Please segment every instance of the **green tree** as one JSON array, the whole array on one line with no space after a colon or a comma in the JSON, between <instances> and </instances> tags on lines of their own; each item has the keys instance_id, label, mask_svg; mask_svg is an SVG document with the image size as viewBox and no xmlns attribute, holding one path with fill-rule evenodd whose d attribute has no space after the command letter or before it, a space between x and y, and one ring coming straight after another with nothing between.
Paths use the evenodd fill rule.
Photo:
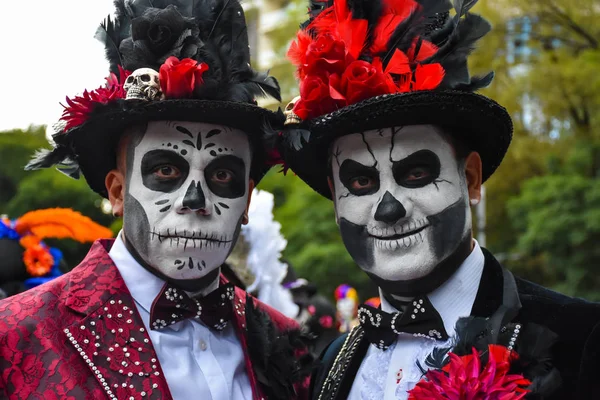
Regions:
<instances>
[{"instance_id":1,"label":"green tree","mask_svg":"<svg viewBox=\"0 0 600 400\"><path fill-rule=\"evenodd\" d=\"M20 181L28 174L24 169L24 167L33 154L35 150L48 144L45 135L45 127L32 126L27 131L19 130L15 130L4 132L0 132L0 165L0 210L5 208L6 204L15 196Z\"/></svg>"},{"instance_id":2,"label":"green tree","mask_svg":"<svg viewBox=\"0 0 600 400\"><path fill-rule=\"evenodd\" d=\"M53 169L34 171L25 171L24 167L37 149L49 146L45 134L45 127L31 127L28 131L16 130L0 133L0 158L2 162L0 166L0 214L5 214L12 218L16 218L29 211L46 208L61 207L71 208L89 217L96 222L106 226L110 225L114 220L112 216L104 214L100 209L102 198L89 189L84 179L75 180ZM69 240L47 240L48 244L59 248L63 251L67 264L73 268L85 255L89 248L89 244L82 244Z\"/></svg>"},{"instance_id":3,"label":"green tree","mask_svg":"<svg viewBox=\"0 0 600 400\"><path fill-rule=\"evenodd\" d=\"M513 224L519 232L517 250L526 258L542 261L536 267L522 273L534 281L542 280L564 293L582 296L594 300L600 300L598 266L600 262L600 250L597 244L600 239L600 181L597 176L589 177L587 173L594 158L593 154L600 145L575 146L569 153L569 157L550 174L530 179L524 185L522 192L509 201L510 216Z\"/></svg>"},{"instance_id":4,"label":"green tree","mask_svg":"<svg viewBox=\"0 0 600 400\"><path fill-rule=\"evenodd\" d=\"M492 21L495 28L472 58L472 67L480 72L490 67L496 71L496 80L485 93L507 107L515 123L514 139L504 163L487 185L488 193L487 213L489 246L494 250L517 255L506 263L520 275L570 294L598 298L594 290L600 283L594 276L598 259L593 245L597 236L595 217L600 208L595 194L598 190L596 180L599 166L598 137L600 103L599 84L600 53L598 44L600 16L596 1L536 0L520 2L514 0L482 1L476 9Z\"/></svg>"}]
</instances>

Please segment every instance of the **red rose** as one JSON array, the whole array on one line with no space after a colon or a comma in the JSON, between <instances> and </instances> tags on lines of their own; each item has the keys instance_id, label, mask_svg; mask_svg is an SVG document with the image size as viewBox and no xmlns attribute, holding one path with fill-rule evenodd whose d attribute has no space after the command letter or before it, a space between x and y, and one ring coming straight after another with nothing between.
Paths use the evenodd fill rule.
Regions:
<instances>
[{"instance_id":1,"label":"red rose","mask_svg":"<svg viewBox=\"0 0 600 400\"><path fill-rule=\"evenodd\" d=\"M301 99L295 105L293 111L301 120L305 120L329 113L340 107L344 107L345 103L342 99L335 99L331 96L329 83L329 79L318 76L311 75L302 80L300 84L300 93Z\"/></svg>"},{"instance_id":2,"label":"red rose","mask_svg":"<svg viewBox=\"0 0 600 400\"><path fill-rule=\"evenodd\" d=\"M344 72L346 54L346 50L344 42L337 40L330 34L319 35L316 40L310 43L307 49L306 60L306 65L301 66L301 71L310 74L320 74L324 72L329 73L340 73Z\"/></svg>"},{"instance_id":3,"label":"red rose","mask_svg":"<svg viewBox=\"0 0 600 400\"><path fill-rule=\"evenodd\" d=\"M380 69L365 61L358 60L351 63L346 69L343 75L341 84L347 100L347 104L353 104L369 98L388 93L389 91L388 83L384 74Z\"/></svg>"},{"instance_id":4,"label":"red rose","mask_svg":"<svg viewBox=\"0 0 600 400\"><path fill-rule=\"evenodd\" d=\"M196 86L201 85L203 81L202 77L203 73L209 69L208 65L204 63L199 63L195 60L187 58L180 61L175 57L169 57L160 68L159 75L161 88L166 98L176 99L177 98L188 98L192 97L193 92Z\"/></svg>"}]
</instances>

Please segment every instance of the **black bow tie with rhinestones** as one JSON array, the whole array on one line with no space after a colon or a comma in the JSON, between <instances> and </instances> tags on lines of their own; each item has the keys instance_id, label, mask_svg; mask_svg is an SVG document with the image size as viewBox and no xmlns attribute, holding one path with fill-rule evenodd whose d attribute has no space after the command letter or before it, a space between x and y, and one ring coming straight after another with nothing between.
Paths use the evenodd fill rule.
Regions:
<instances>
[{"instance_id":1,"label":"black bow tie with rhinestones","mask_svg":"<svg viewBox=\"0 0 600 400\"><path fill-rule=\"evenodd\" d=\"M232 301L234 297L234 286L230 283L221 286L206 296L199 298L192 298L185 291L175 288L167 283L163 287L159 294L153 302L150 314L151 330L158 330L183 320L193 318L201 321L210 328L220 331L225 328L232 317Z\"/></svg>"},{"instance_id":2,"label":"black bow tie with rhinestones","mask_svg":"<svg viewBox=\"0 0 600 400\"><path fill-rule=\"evenodd\" d=\"M426 296L415 299L409 304L404 312L387 313L381 310L364 304L359 307L358 311L358 315L360 323L365 332L365 336L372 344L381 349L386 350L396 339L399 334L403 333L412 334L413 336L424 337L435 340L447 340L448 336L441 317Z\"/></svg>"}]
</instances>

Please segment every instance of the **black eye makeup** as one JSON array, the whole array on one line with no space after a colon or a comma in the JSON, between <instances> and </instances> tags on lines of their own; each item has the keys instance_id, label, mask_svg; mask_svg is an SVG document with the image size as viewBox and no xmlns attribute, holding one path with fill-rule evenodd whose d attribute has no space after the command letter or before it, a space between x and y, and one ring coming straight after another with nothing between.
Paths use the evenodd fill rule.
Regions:
<instances>
[{"instance_id":1,"label":"black eye makeup","mask_svg":"<svg viewBox=\"0 0 600 400\"><path fill-rule=\"evenodd\" d=\"M226 155L217 158L210 162L205 169L205 179L210 190L219 197L228 198L238 198L243 196L246 192L246 167L244 161L238 157L231 155Z\"/></svg>"},{"instance_id":2,"label":"black eye makeup","mask_svg":"<svg viewBox=\"0 0 600 400\"><path fill-rule=\"evenodd\" d=\"M350 159L346 159L342 163L339 170L339 178L341 182L351 194L358 196L368 195L375 193L379 190L380 183L378 170L373 166L366 166L360 163Z\"/></svg>"},{"instance_id":3,"label":"black eye makeup","mask_svg":"<svg viewBox=\"0 0 600 400\"><path fill-rule=\"evenodd\" d=\"M399 161L393 161L392 171L395 180L398 185L408 188L421 188L433 182L439 177L441 166L439 158L435 153L429 150L420 150Z\"/></svg>"},{"instance_id":4,"label":"black eye makeup","mask_svg":"<svg viewBox=\"0 0 600 400\"><path fill-rule=\"evenodd\" d=\"M141 164L141 172L143 184L150 190L168 193L175 191L181 186L188 176L190 167L188 162L181 156L177 153L167 150L153 150L144 154Z\"/></svg>"}]
</instances>

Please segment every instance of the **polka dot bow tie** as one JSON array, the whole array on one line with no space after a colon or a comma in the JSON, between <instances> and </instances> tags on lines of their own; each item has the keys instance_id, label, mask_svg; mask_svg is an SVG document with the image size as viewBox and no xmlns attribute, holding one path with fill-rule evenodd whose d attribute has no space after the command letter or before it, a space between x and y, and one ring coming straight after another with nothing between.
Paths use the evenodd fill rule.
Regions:
<instances>
[{"instance_id":1,"label":"polka dot bow tie","mask_svg":"<svg viewBox=\"0 0 600 400\"><path fill-rule=\"evenodd\" d=\"M360 323L365 332L365 337L374 345L380 349L385 350L394 342L399 334L404 333L419 337L423 337L435 340L448 340L448 335L444 327L442 318L426 296L422 296L415 299L407 305L405 311L392 313L388 313L381 310L364 304L359 307L358 314Z\"/></svg>"},{"instance_id":2,"label":"polka dot bow tie","mask_svg":"<svg viewBox=\"0 0 600 400\"><path fill-rule=\"evenodd\" d=\"M151 330L158 330L187 319L196 319L201 321L210 328L219 331L223 330L231 319L233 314L232 305L232 301L234 298L234 286L230 283L218 287L217 289L205 296L200 298L192 298L185 291L176 288L166 283L159 294L153 302L150 314Z\"/></svg>"}]
</instances>

